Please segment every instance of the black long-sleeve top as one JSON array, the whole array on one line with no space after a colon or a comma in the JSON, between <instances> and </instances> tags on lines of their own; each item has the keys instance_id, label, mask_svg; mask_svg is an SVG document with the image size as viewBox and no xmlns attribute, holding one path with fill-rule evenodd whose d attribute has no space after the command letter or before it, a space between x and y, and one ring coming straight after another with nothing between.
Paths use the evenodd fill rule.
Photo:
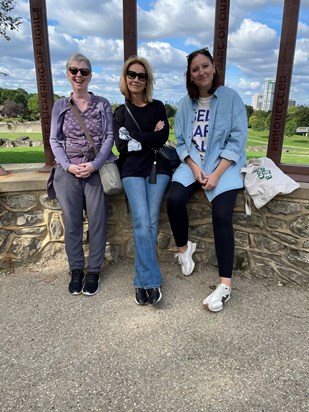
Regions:
<instances>
[{"instance_id":1,"label":"black long-sleeve top","mask_svg":"<svg viewBox=\"0 0 309 412\"><path fill-rule=\"evenodd\" d=\"M115 141L119 154L118 166L119 166L121 178L132 176L136 176L145 177L149 176L155 159L155 154L153 149L157 149L162 146L168 140L169 134L169 126L164 106L162 102L158 100L154 100L143 107L136 106L129 101L126 102L140 127L140 132L123 104L114 111L114 121L113 121ZM131 137L141 143L142 150L128 152L128 141L119 139L119 129L124 126L128 131ZM157 162L157 173L171 175L171 170L163 169ZM154 131L156 125L161 119L165 124L163 129L159 131Z\"/></svg>"}]
</instances>

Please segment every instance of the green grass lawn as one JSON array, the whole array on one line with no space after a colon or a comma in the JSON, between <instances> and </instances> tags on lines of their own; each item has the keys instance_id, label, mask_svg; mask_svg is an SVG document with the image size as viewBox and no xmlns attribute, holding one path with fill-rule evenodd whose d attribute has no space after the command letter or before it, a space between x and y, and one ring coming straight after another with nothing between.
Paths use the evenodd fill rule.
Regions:
<instances>
[{"instance_id":1,"label":"green grass lawn","mask_svg":"<svg viewBox=\"0 0 309 412\"><path fill-rule=\"evenodd\" d=\"M24 163L45 163L44 150L43 145L42 147L30 147L24 148L26 147L18 148L0 148L0 164Z\"/></svg>"},{"instance_id":2,"label":"green grass lawn","mask_svg":"<svg viewBox=\"0 0 309 412\"><path fill-rule=\"evenodd\" d=\"M22 136L27 136L32 140L42 140L42 133L39 132L35 133L26 133L28 132L23 133L17 132L12 133L6 132L0 132L0 138L8 139L11 140L15 140Z\"/></svg>"},{"instance_id":3,"label":"green grass lawn","mask_svg":"<svg viewBox=\"0 0 309 412\"><path fill-rule=\"evenodd\" d=\"M291 137L285 137L282 153L282 162L292 164L304 164L309 165L309 137L303 136L295 135ZM43 145L39 147L0 148L0 164L19 163L43 163L45 162ZM254 132L250 128L248 132L247 155L247 159L261 157L266 155L268 140L268 132ZM22 135L27 136L32 140L42 140L42 133L0 133L0 137L11 140L15 140ZM176 143L174 128L170 133L169 140L172 142ZM117 154L116 148L114 148L114 153Z\"/></svg>"},{"instance_id":4,"label":"green grass lawn","mask_svg":"<svg viewBox=\"0 0 309 412\"><path fill-rule=\"evenodd\" d=\"M283 144L282 155L281 159L282 163L297 164L309 164L309 137L297 135L293 135L292 137L285 136ZM247 155L247 159L258 157L266 156L268 140L268 131L260 132L255 132L250 129L248 130Z\"/></svg>"}]
</instances>

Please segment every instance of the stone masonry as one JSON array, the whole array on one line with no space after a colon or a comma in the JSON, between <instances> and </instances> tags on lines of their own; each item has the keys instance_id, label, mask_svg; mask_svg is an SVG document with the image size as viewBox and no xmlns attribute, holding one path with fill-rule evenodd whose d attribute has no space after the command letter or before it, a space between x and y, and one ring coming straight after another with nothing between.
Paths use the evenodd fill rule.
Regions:
<instances>
[{"instance_id":1,"label":"stone masonry","mask_svg":"<svg viewBox=\"0 0 309 412\"><path fill-rule=\"evenodd\" d=\"M239 193L234 217L236 242L235 271L254 277L269 279L277 282L294 284L303 286L309 283L308 269L309 255L309 184L302 184L301 188L289 195L280 195L259 210L253 208L251 217L245 214L243 193ZM45 190L46 174L40 173L35 185L31 185L31 179L15 187L6 180L6 185L0 182L0 268L14 270L14 266L33 261L47 262L56 259L66 259L64 251L64 230L61 211L58 202L48 200ZM208 265L216 266L211 218L211 208L202 191L196 194L189 204L190 224L189 238L198 244L195 259L199 270ZM133 236L130 214L128 210L124 194L109 197L108 238L106 260L116 260L120 256L134 257ZM175 247L166 212L164 199L161 210L158 240L158 253L161 261L170 261L174 259ZM87 254L87 219L85 215L84 230L84 245Z\"/></svg>"}]
</instances>

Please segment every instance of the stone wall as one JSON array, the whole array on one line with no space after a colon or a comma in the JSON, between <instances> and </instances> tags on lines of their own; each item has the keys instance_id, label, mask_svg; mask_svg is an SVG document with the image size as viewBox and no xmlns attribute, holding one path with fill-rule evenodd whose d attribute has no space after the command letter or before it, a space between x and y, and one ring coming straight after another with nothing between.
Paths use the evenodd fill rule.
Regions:
<instances>
[{"instance_id":1,"label":"stone wall","mask_svg":"<svg viewBox=\"0 0 309 412\"><path fill-rule=\"evenodd\" d=\"M278 196L260 210L253 208L252 215L248 217L244 211L244 197L240 191L238 198L235 213L236 256L235 261L235 271L251 276L300 285L308 285L309 281L308 269L309 257L309 185L305 184L290 195ZM6 188L0 183L0 267L13 269L15 265L23 264L30 261L39 261L43 264L50 263L56 259L66 261L64 250L64 232L61 211L57 202L48 200L44 189L46 177L42 183L34 186L24 184L17 192L11 185ZM209 265L216 266L211 219L211 206L200 191L196 194L189 204L190 222L190 238L199 244L195 258L199 271ZM132 225L123 194L109 198L109 204L107 259L114 260L122 256L134 257ZM171 261L175 252L175 247L166 212L164 200L161 211L158 240L158 250L161 261ZM87 250L87 222L85 217L84 228L84 243Z\"/></svg>"},{"instance_id":2,"label":"stone wall","mask_svg":"<svg viewBox=\"0 0 309 412\"><path fill-rule=\"evenodd\" d=\"M1 136L1 132L6 133L20 133L24 135L28 133L33 133L42 132L41 126L41 122L39 121L33 121L29 122L15 122L9 123L11 122L6 122L0 123L0 138Z\"/></svg>"}]
</instances>

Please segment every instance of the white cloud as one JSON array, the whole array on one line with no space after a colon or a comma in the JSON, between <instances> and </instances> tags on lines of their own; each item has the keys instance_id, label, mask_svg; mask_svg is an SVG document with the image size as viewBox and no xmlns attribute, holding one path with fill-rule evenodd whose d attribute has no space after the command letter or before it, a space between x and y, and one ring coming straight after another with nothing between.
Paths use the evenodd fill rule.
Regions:
<instances>
[{"instance_id":1,"label":"white cloud","mask_svg":"<svg viewBox=\"0 0 309 412\"><path fill-rule=\"evenodd\" d=\"M239 68L246 76L250 76L252 80L250 81L260 81L264 78L274 78L276 73L276 67L277 61L276 52L279 42L278 38L275 31L264 24L248 19L244 19L237 30L229 35L228 56L231 64Z\"/></svg>"},{"instance_id":2,"label":"white cloud","mask_svg":"<svg viewBox=\"0 0 309 412\"><path fill-rule=\"evenodd\" d=\"M259 82L251 82L246 80L242 78L240 78L239 83L238 85L239 89L245 90L249 90L249 91L253 90L254 91L258 90L261 86L261 83Z\"/></svg>"},{"instance_id":3,"label":"white cloud","mask_svg":"<svg viewBox=\"0 0 309 412\"><path fill-rule=\"evenodd\" d=\"M236 54L237 52L240 56L249 53L254 55L264 53L268 50L276 47L277 43L277 36L275 30L271 29L266 25L259 22L253 21L250 19L244 19L241 24L238 30L232 33L230 33L229 38L230 46Z\"/></svg>"},{"instance_id":4,"label":"white cloud","mask_svg":"<svg viewBox=\"0 0 309 412\"><path fill-rule=\"evenodd\" d=\"M301 35L304 36L309 36L309 25L301 21L299 21L298 26L298 35L301 36Z\"/></svg>"},{"instance_id":5,"label":"white cloud","mask_svg":"<svg viewBox=\"0 0 309 412\"><path fill-rule=\"evenodd\" d=\"M68 94L70 86L65 77L65 63L70 54L79 50L91 59L95 72L90 86L99 94L103 94L112 101L121 101L122 97L119 91L119 78L123 62L123 40L122 1L118 0L65 0L46 0L49 23L49 38L54 89L56 94ZM186 69L186 55L195 48L207 46L212 50L213 40L215 8L215 0L154 0L147 3L147 10L139 6L143 4L141 0L137 9L138 53L148 58L154 69L156 81L155 94L157 98L177 101L185 92L184 73ZM283 0L233 0L230 9L230 26L226 82L237 89L245 101L252 91L263 88L264 79L275 78L279 47L281 18L275 15L269 16L263 12L267 6L268 11L273 8L282 9ZM10 32L11 42L0 38L2 70L10 74L5 77L0 77L0 87L23 88L29 92L36 92L36 86L29 7L29 0L21 0L16 3L15 13L24 18L24 23L18 32ZM298 92L294 97L298 101L308 102L309 88L309 78L308 61L309 39L308 14L309 0L302 0L291 92Z\"/></svg>"},{"instance_id":6,"label":"white cloud","mask_svg":"<svg viewBox=\"0 0 309 412\"><path fill-rule=\"evenodd\" d=\"M139 10L139 14L140 22L138 27L141 34L146 38L152 39L162 37L174 37L179 36L184 37L191 36L193 31L198 38L206 34L208 35L213 32L214 10L213 1L195 0L190 1L186 0L177 0L177 3L173 0L159 0L154 3L154 8L149 11Z\"/></svg>"},{"instance_id":7,"label":"white cloud","mask_svg":"<svg viewBox=\"0 0 309 412\"><path fill-rule=\"evenodd\" d=\"M122 36L122 2L118 0L99 1L95 0L47 0L46 4L47 8L48 18L57 21L57 31L67 33L74 37L77 37L91 35L95 33L100 36L108 36L113 38Z\"/></svg>"}]
</instances>

